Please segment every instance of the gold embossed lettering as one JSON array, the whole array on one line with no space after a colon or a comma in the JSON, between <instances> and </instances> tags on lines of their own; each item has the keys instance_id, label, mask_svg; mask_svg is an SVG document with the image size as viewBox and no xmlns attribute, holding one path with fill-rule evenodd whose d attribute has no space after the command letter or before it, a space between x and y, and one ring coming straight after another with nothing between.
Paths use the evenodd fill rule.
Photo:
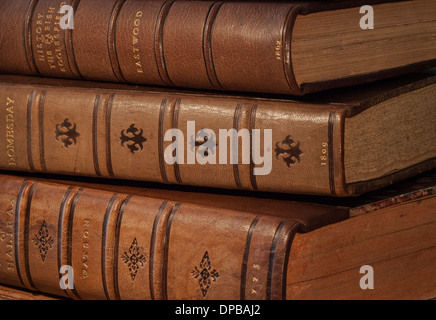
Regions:
<instances>
[{"instance_id":1,"label":"gold embossed lettering","mask_svg":"<svg viewBox=\"0 0 436 320\"><path fill-rule=\"evenodd\" d=\"M82 240L82 279L86 279L88 276L89 258L88 260L89 238L89 233L90 221L89 219L85 219L83 224L84 230L82 234L83 239Z\"/></svg>"},{"instance_id":2,"label":"gold embossed lettering","mask_svg":"<svg viewBox=\"0 0 436 320\"><path fill-rule=\"evenodd\" d=\"M15 206L15 200L13 199L11 200L9 200L10 208L10 209L5 212L10 216L8 217L12 218L13 213L13 209Z\"/></svg>"},{"instance_id":3,"label":"gold embossed lettering","mask_svg":"<svg viewBox=\"0 0 436 320\"><path fill-rule=\"evenodd\" d=\"M139 53L139 40L141 19L143 15L142 11L138 11L136 14L135 19L133 22L132 37L132 47L133 57L135 62L136 72L139 73L144 73L141 60L141 56Z\"/></svg>"},{"instance_id":4,"label":"gold embossed lettering","mask_svg":"<svg viewBox=\"0 0 436 320\"><path fill-rule=\"evenodd\" d=\"M327 152L328 144L327 142L323 142L322 145L320 160L321 160L321 164L322 166L326 166L327 164Z\"/></svg>"},{"instance_id":5,"label":"gold embossed lettering","mask_svg":"<svg viewBox=\"0 0 436 320\"><path fill-rule=\"evenodd\" d=\"M5 249L0 250L4 252L5 256L6 268L7 271L13 272L15 271L14 254L13 256L14 244L14 225L12 219L13 219L15 204L15 200L8 200L9 206L5 213L7 219L4 226L0 226L0 227L4 227L0 231L0 240L2 245L4 245Z\"/></svg>"},{"instance_id":6,"label":"gold embossed lettering","mask_svg":"<svg viewBox=\"0 0 436 320\"><path fill-rule=\"evenodd\" d=\"M8 161L8 166L16 166L15 151L15 134L14 130L15 126L14 119L14 111L15 101L11 98L7 96L6 103L6 123L5 127L6 147L6 153Z\"/></svg>"},{"instance_id":7,"label":"gold embossed lettering","mask_svg":"<svg viewBox=\"0 0 436 320\"><path fill-rule=\"evenodd\" d=\"M45 15L40 13L37 14L35 33L35 42L36 54L38 61L47 63L48 67L53 70L57 70L61 72L66 72L67 70L65 66L64 58L62 52L62 41L60 41L60 35L62 31L59 26L59 22L61 18L60 11L56 11L56 7L49 7ZM63 6L66 2L61 2L59 8Z\"/></svg>"},{"instance_id":8,"label":"gold embossed lettering","mask_svg":"<svg viewBox=\"0 0 436 320\"><path fill-rule=\"evenodd\" d=\"M275 56L277 60L281 60L282 51L281 47L282 49L282 41L278 40L276 41L275 52Z\"/></svg>"}]
</instances>

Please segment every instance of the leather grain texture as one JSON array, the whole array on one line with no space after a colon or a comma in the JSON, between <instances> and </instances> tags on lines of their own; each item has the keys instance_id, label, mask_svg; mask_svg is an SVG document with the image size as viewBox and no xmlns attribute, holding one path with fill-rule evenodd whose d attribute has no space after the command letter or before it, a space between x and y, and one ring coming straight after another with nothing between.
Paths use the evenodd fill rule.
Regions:
<instances>
[{"instance_id":1,"label":"leather grain texture","mask_svg":"<svg viewBox=\"0 0 436 320\"><path fill-rule=\"evenodd\" d=\"M0 98L4 103L0 116L7 139L0 140L0 168L7 170L50 173L147 181L170 184L179 184L218 188L276 192L344 196L358 194L382 187L436 166L433 159L385 177L353 186L345 183L343 162L344 119L386 100L433 83L436 79L431 73L391 82L373 85L366 89L362 87L350 92L299 100L245 97L219 94L198 94L171 90L157 90L141 87L120 86L71 81L61 82L51 79L0 75ZM247 133L238 139L238 156L231 161L231 141L227 135L220 135L220 129L227 133L232 129ZM170 163L175 151L181 155L181 161ZM263 163L253 163L256 153L263 157ZM255 170L267 170L269 159L271 171L257 175ZM165 135L171 129L178 129L177 136ZM264 140L269 129L271 133L271 141ZM257 131L259 144L253 143Z\"/></svg>"},{"instance_id":2,"label":"leather grain texture","mask_svg":"<svg viewBox=\"0 0 436 320\"><path fill-rule=\"evenodd\" d=\"M49 76L67 78L205 89L279 93L299 95L324 89L371 81L425 67L430 62L426 61L418 64L361 76L319 83L308 83L301 87L296 82L293 72L291 53L292 28L297 15L377 3L391 2L390 0L346 1L284 1L280 2L236 1L161 1L127 0L3 0L0 4L0 23L7 32L0 33L0 72L5 73ZM61 29L60 24L63 15L60 11L61 5L70 5L74 10L74 29Z\"/></svg>"},{"instance_id":3,"label":"leather grain texture","mask_svg":"<svg viewBox=\"0 0 436 320\"><path fill-rule=\"evenodd\" d=\"M285 299L288 258L293 238L303 225L295 219L236 211L122 193L101 190L65 183L54 183L5 175L0 175L0 207L4 214L0 218L1 241L0 246L0 283L77 299L279 299ZM74 288L61 288L59 284L66 271L60 273L61 266L72 266L74 274ZM330 212L332 219L336 219L332 213L345 214L348 209L317 206L319 214ZM304 216L306 206L302 205L293 208L291 204L290 211L296 208ZM307 209L311 212L313 204L306 204Z\"/></svg>"},{"instance_id":4,"label":"leather grain texture","mask_svg":"<svg viewBox=\"0 0 436 320\"><path fill-rule=\"evenodd\" d=\"M320 194L330 194L332 174L336 174L329 165L321 165L319 159L324 143L336 149L339 143L331 139L341 139L341 125L345 108L319 104L227 96L134 90L130 87L126 90L90 89L85 81L81 88L37 85L27 85L8 77L9 81L0 85L0 98L14 110L13 119L6 108L1 109L1 119L12 118L14 129L8 141L0 140L0 147L5 151L0 158L0 167L9 170L55 173L149 181L162 183L196 185L208 187ZM268 175L255 175L255 170L268 166L266 161L262 164L253 164L253 130L259 130L259 153L262 157L268 148L271 171ZM172 129L178 129L184 137L177 137L181 145L177 151L185 160L172 164L164 156L173 155L171 148L174 140L165 138L165 133ZM220 130L232 130L247 133L238 140L238 155L232 163L230 157L232 151L230 137L220 138ZM265 146L264 141L266 134L264 129L272 130L271 146ZM332 152L331 162L340 163L341 152ZM211 139L207 141L198 132L207 129ZM285 153L287 148L294 150L295 156ZM282 142L289 143L291 138L296 142L288 146ZM188 155L194 155L193 162L189 163ZM224 153L228 156L220 161ZM46 80L40 79L41 84Z\"/></svg>"}]
</instances>

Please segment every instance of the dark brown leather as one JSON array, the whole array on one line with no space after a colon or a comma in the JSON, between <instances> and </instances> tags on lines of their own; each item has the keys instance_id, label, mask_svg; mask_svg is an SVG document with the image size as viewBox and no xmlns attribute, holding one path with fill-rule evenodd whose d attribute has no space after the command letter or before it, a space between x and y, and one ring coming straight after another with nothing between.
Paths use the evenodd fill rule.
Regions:
<instances>
[{"instance_id":1,"label":"dark brown leather","mask_svg":"<svg viewBox=\"0 0 436 320\"><path fill-rule=\"evenodd\" d=\"M48 182L0 174L0 239L0 283L78 299L286 299L286 278L289 252L295 233L303 227L296 219L230 210L212 206L203 206L191 203L178 202L123 193L105 191L82 186ZM330 215L332 221L337 221L337 217L346 215L348 209L308 204L294 204L290 201L288 211L296 218L300 212L304 221L305 213L317 211L319 215ZM59 271L63 265L73 266L74 275L74 289L61 289L59 282L62 276ZM227 202L228 198L213 197L213 202ZM163 191L159 197L166 197Z\"/></svg>"},{"instance_id":2,"label":"dark brown leather","mask_svg":"<svg viewBox=\"0 0 436 320\"><path fill-rule=\"evenodd\" d=\"M0 75L0 99L5 102L5 107L0 110L0 123L3 128L14 128L6 130L7 138L0 140L0 168L10 170L104 177L232 189L240 189L290 193L316 194L341 196L354 195L382 187L434 167L434 158L389 176L356 185L345 184L343 161L343 125L346 117L350 117L381 102L409 91L419 89L436 81L434 74L430 73L408 79L388 81L365 87L358 87L345 95L340 92L332 93L327 97L296 100L251 98L229 95L184 93L171 90L156 90L148 88L110 85L110 89L103 89L107 85L87 82L55 81L51 79ZM261 129L261 142L266 129L272 129L272 162L271 173L267 175L254 175L254 169L262 166L242 163L242 156L240 151L238 164L220 164L218 155L224 143L218 139L219 129ZM193 138L188 137L187 121L195 121L196 131L206 128L212 129L217 135L215 153L217 164L177 164L171 165L164 161L164 151L173 142L164 140L163 135L168 129L179 128L184 135L184 154L190 148L196 151ZM300 151L300 161L288 166L280 149L280 145L287 137L291 137ZM323 146L328 146L327 162L320 162ZM138 135L136 142L128 141L127 135L133 140L133 134ZM230 143L227 143L227 155L230 150Z\"/></svg>"},{"instance_id":3,"label":"dark brown leather","mask_svg":"<svg viewBox=\"0 0 436 320\"><path fill-rule=\"evenodd\" d=\"M282 93L299 95L324 89L371 81L433 65L436 61L426 61L392 70L381 70L377 73L325 82L297 85L293 72L290 46L294 21L298 14L307 14L313 12L388 2L392 0L318 1L284 1L280 2L238 1L215 2L211 1L69 0L61 2L57 0L2 0L0 4L0 24L6 32L0 32L0 72L16 74L38 75L141 84L209 89ZM58 23L62 15L58 12L61 4L71 5L75 9L74 30L61 30Z\"/></svg>"}]
</instances>

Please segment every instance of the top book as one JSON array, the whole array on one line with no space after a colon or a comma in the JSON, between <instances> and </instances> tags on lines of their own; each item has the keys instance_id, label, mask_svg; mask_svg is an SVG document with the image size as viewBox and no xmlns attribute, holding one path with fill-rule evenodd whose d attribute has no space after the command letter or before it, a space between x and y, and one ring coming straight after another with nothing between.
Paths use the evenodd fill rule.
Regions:
<instances>
[{"instance_id":1,"label":"top book","mask_svg":"<svg viewBox=\"0 0 436 320\"><path fill-rule=\"evenodd\" d=\"M158 1L136 0L1 0L0 5L0 24L5 31L0 33L0 73L7 73L150 85L216 90L256 92L301 95L322 90L367 82L433 66L436 62L436 7L433 0L398 1L386 0L320 1L286 1L278 2L244 1Z\"/></svg>"}]
</instances>

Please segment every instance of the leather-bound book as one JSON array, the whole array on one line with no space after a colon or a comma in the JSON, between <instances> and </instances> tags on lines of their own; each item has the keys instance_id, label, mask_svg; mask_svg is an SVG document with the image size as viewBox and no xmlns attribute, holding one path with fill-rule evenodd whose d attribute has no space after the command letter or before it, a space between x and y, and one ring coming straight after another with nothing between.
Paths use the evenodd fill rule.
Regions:
<instances>
[{"instance_id":1,"label":"leather-bound book","mask_svg":"<svg viewBox=\"0 0 436 320\"><path fill-rule=\"evenodd\" d=\"M180 187L175 189L155 188L142 183L112 181L109 185L102 180L75 178L68 182L62 176L3 173L0 177L0 274L0 284L75 299L280 299L428 299L436 297L434 271L436 260L435 205L436 175L435 170L398 184L353 199L280 195L256 197L243 195L195 191Z\"/></svg>"},{"instance_id":2,"label":"leather-bound book","mask_svg":"<svg viewBox=\"0 0 436 320\"><path fill-rule=\"evenodd\" d=\"M0 24L5 32L0 32L0 72L5 73L46 76L164 86L207 89L279 93L299 95L325 89L372 81L435 65L436 57L436 8L433 0L395 1L389 0L317 1L162 1L131 0L1 0L0 5Z\"/></svg>"},{"instance_id":3,"label":"leather-bound book","mask_svg":"<svg viewBox=\"0 0 436 320\"><path fill-rule=\"evenodd\" d=\"M392 186L350 200L350 219L321 228L306 234L297 234L294 239L289 260L289 268L293 271L288 274L287 296L300 300L310 299L319 300L331 299L350 300L421 300L434 299L436 295L436 279L434 275L436 260L436 171L433 171Z\"/></svg>"},{"instance_id":4,"label":"leather-bound book","mask_svg":"<svg viewBox=\"0 0 436 320\"><path fill-rule=\"evenodd\" d=\"M436 75L430 71L343 90L325 92L298 99L271 97L263 98L225 94L199 93L113 84L19 76L0 75L0 123L4 138L0 139L0 169L11 170L89 176L219 188L291 193L344 196L359 194L385 186L434 167L436 163L435 139Z\"/></svg>"},{"instance_id":5,"label":"leather-bound book","mask_svg":"<svg viewBox=\"0 0 436 320\"><path fill-rule=\"evenodd\" d=\"M50 301L63 299L59 296L49 295L44 293L32 291L20 288L2 285L0 285L0 300L4 301L7 300L44 300L48 300Z\"/></svg>"},{"instance_id":6,"label":"leather-bound book","mask_svg":"<svg viewBox=\"0 0 436 320\"><path fill-rule=\"evenodd\" d=\"M236 299L285 299L290 247L296 232L304 232L348 217L348 210L340 207L289 202L273 204L268 208L268 200L263 200L264 213L272 208L280 209L281 215L259 214L217 207L213 202L208 206L182 201L172 201L126 193L108 191L75 184L47 182L42 180L5 175L0 175L0 182L0 283L77 299ZM214 202L230 201L217 197ZM238 199L247 204L251 199ZM165 190L160 194L165 198Z\"/></svg>"},{"instance_id":7,"label":"leather-bound book","mask_svg":"<svg viewBox=\"0 0 436 320\"><path fill-rule=\"evenodd\" d=\"M436 162L435 131L436 75L430 71L343 90L335 90L297 99L270 97L266 98L145 88L124 85L31 77L0 75L0 124L5 138L0 139L0 169L9 170L90 176L220 188L276 192L342 196L356 195L385 186L434 167Z\"/></svg>"}]
</instances>

